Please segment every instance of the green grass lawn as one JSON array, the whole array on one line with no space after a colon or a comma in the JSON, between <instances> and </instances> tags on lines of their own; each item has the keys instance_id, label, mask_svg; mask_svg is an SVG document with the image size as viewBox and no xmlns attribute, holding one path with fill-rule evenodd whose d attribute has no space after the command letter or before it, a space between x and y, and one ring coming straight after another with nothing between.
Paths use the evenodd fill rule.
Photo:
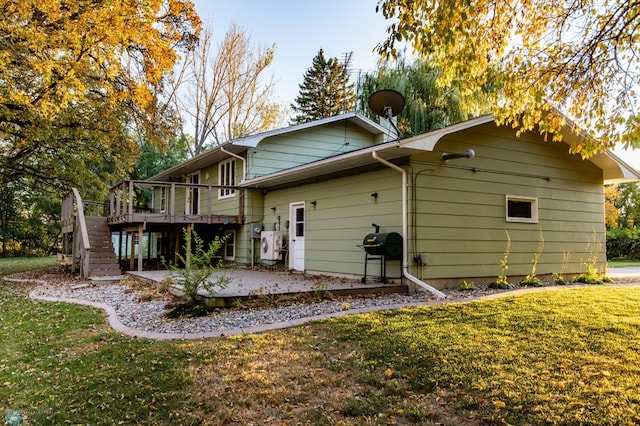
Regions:
<instances>
[{"instance_id":1,"label":"green grass lawn","mask_svg":"<svg viewBox=\"0 0 640 426\"><path fill-rule=\"evenodd\" d=\"M47 257L16 257L0 258L0 276L3 276L15 273L57 266L57 257L53 256Z\"/></svg>"},{"instance_id":2,"label":"green grass lawn","mask_svg":"<svg viewBox=\"0 0 640 426\"><path fill-rule=\"evenodd\" d=\"M397 310L346 317L263 334L204 340L167 342L128 338L111 331L101 311L74 305L30 301L26 297L31 285L0 283L0 416L16 409L26 417L25 424L183 424L363 424L448 424L452 425L523 424L603 425L640 423L640 288L595 286L581 289L559 289L489 301Z\"/></svg>"},{"instance_id":3,"label":"green grass lawn","mask_svg":"<svg viewBox=\"0 0 640 426\"><path fill-rule=\"evenodd\" d=\"M640 266L640 261L634 260L611 260L613 261L608 261L607 264L610 267L615 267L634 266Z\"/></svg>"}]
</instances>

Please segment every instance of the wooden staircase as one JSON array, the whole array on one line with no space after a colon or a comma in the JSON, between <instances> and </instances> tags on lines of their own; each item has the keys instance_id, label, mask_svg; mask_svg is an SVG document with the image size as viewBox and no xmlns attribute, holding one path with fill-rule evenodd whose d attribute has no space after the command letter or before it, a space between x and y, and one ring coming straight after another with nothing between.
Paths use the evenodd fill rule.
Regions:
<instances>
[{"instance_id":1,"label":"wooden staircase","mask_svg":"<svg viewBox=\"0 0 640 426\"><path fill-rule=\"evenodd\" d=\"M112 241L111 232L106 217L90 216L85 217L90 246L89 269L89 278L98 277L115 277L122 275L115 253Z\"/></svg>"}]
</instances>

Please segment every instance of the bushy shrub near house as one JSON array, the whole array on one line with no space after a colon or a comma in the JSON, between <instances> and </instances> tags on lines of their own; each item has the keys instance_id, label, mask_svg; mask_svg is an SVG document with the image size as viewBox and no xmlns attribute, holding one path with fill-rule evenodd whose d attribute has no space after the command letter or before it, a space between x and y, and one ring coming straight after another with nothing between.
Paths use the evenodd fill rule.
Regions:
<instances>
[{"instance_id":1,"label":"bushy shrub near house","mask_svg":"<svg viewBox=\"0 0 640 426\"><path fill-rule=\"evenodd\" d=\"M607 231L606 240L607 260L623 259L634 260L640 260L640 230L628 229L612 229Z\"/></svg>"}]
</instances>

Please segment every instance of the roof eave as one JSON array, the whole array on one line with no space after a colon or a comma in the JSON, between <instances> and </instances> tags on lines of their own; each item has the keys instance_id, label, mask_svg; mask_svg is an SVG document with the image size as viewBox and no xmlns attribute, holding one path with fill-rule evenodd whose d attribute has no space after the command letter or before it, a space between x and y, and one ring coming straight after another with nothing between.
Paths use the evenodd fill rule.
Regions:
<instances>
[{"instance_id":1,"label":"roof eave","mask_svg":"<svg viewBox=\"0 0 640 426\"><path fill-rule=\"evenodd\" d=\"M237 146L244 146L250 148L255 148L260 142L269 137L290 133L341 121L347 121L351 122L373 134L385 134L390 137L396 137L390 130L372 121L356 112L347 113L318 120L269 131L233 140L230 142Z\"/></svg>"},{"instance_id":2,"label":"roof eave","mask_svg":"<svg viewBox=\"0 0 640 426\"><path fill-rule=\"evenodd\" d=\"M281 185L294 183L302 179L309 179L316 175L328 175L332 173L336 173L362 166L375 163L372 154L373 151L381 153L384 158L386 152L388 159L392 159L402 157L408 155L410 150L400 148L397 141L392 141L386 143L358 150L306 164L250 179L248 179L242 183L243 186L255 188L268 188Z\"/></svg>"},{"instance_id":3,"label":"roof eave","mask_svg":"<svg viewBox=\"0 0 640 426\"><path fill-rule=\"evenodd\" d=\"M228 157L229 156L222 151L223 148L236 154L239 154L246 151L248 148L240 146L235 148L231 142L226 142L226 143L213 147L187 160L180 163L149 178L150 181L169 181L171 176L184 176L202 169L203 168L218 161L212 161L218 156Z\"/></svg>"},{"instance_id":4,"label":"roof eave","mask_svg":"<svg viewBox=\"0 0 640 426\"><path fill-rule=\"evenodd\" d=\"M640 181L640 172L639 172L610 151L607 151L602 153L594 155L590 160L597 166L602 169L604 182L606 184L615 184L629 182Z\"/></svg>"}]
</instances>

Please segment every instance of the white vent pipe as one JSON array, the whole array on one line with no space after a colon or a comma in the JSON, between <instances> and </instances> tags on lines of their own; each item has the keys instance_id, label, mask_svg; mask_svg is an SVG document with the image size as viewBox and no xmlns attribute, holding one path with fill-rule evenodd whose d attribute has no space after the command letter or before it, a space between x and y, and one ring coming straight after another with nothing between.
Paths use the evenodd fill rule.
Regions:
<instances>
[{"instance_id":1,"label":"white vent pipe","mask_svg":"<svg viewBox=\"0 0 640 426\"><path fill-rule=\"evenodd\" d=\"M408 266L408 231L407 190L407 172L402 168L378 156L377 151L373 151L372 155L375 160L401 173L402 175L402 217L403 239L403 249L402 270L403 276L417 285L441 298L446 298L446 294L425 283L416 277L409 273Z\"/></svg>"}]
</instances>

